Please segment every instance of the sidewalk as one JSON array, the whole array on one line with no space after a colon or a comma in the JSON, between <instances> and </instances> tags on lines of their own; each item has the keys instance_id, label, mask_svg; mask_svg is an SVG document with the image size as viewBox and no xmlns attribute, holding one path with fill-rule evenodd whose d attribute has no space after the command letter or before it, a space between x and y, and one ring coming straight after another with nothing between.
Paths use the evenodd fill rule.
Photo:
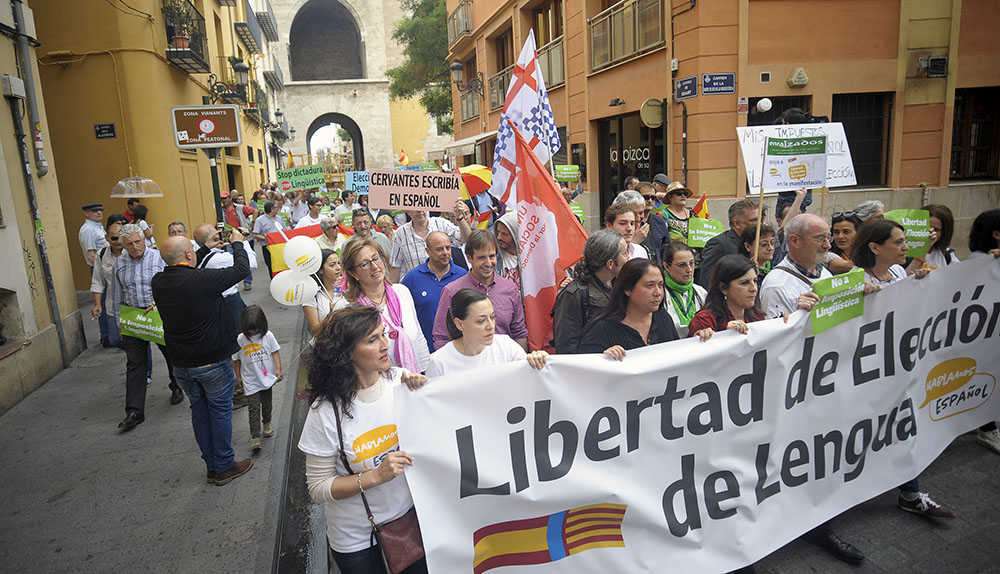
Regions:
<instances>
[{"instance_id":1,"label":"sidewalk","mask_svg":"<svg viewBox=\"0 0 1000 574\"><path fill-rule=\"evenodd\" d=\"M289 418L297 370L302 314L298 308L281 307L269 296L266 269L257 269L252 292L240 291L245 301L263 306L271 328L280 343L285 379L274 388L275 438L266 439L249 473L222 487L206 484L204 465L191 428L189 402L170 406L167 371L161 354L154 349L154 376L147 396L145 422L129 433L118 435L117 424L124 416L124 351L99 347L97 321L89 320L89 302L82 305L89 348L67 368L0 418L0 478L5 501L0 513L0 564L5 572L270 572L278 520L279 486L289 435L280 422ZM248 417L246 408L233 412L233 440L238 460L250 456Z\"/></svg>"}]
</instances>

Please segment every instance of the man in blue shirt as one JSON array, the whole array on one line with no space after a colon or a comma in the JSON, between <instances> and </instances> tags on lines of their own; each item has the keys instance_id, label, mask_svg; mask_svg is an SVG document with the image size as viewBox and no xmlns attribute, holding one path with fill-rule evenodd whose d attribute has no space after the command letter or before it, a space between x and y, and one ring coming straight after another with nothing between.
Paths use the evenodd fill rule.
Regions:
<instances>
[{"instance_id":1,"label":"man in blue shirt","mask_svg":"<svg viewBox=\"0 0 1000 574\"><path fill-rule=\"evenodd\" d=\"M421 328L427 341L433 341L433 326L442 289L448 284L466 274L466 270L452 263L451 238L443 232L433 231L426 236L426 251L428 258L425 262L410 270L401 281L409 290L414 300L416 311Z\"/></svg>"}]
</instances>

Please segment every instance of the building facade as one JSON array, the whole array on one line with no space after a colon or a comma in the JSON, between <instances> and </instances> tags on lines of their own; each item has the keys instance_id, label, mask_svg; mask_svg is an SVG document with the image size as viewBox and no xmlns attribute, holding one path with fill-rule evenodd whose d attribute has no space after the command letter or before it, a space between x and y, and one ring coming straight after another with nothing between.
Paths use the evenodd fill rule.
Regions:
<instances>
[{"instance_id":1,"label":"building facade","mask_svg":"<svg viewBox=\"0 0 1000 574\"><path fill-rule=\"evenodd\" d=\"M68 183L54 158L43 86L39 79L39 69L35 48L25 42L20 53L11 34L19 28L30 37L38 38L29 6L21 1L0 6L0 74L4 75L4 108L0 115L0 266L4 270L0 275L0 413L4 412L59 371L85 348L82 319L73 282L69 245L76 243L76 232L82 222L79 216L67 227L60 199L60 187ZM37 108L38 122L32 130L31 107ZM20 15L15 19L11 6L16 6ZM70 217L81 213L78 205Z\"/></svg>"},{"instance_id":2,"label":"building facade","mask_svg":"<svg viewBox=\"0 0 1000 574\"><path fill-rule=\"evenodd\" d=\"M38 48L42 83L53 96L45 102L52 125L52 145L62 167L60 191L67 229L79 226L81 204L103 202L106 216L124 211L126 199L109 197L117 181L130 176L142 176L158 183L163 197L142 198L156 237L164 238L170 221L183 221L190 227L216 219L210 164L206 152L178 149L175 144L171 107L202 105L206 97L217 104L236 104L240 110L242 145L219 150L218 172L221 189L250 193L262 183L274 179L275 164L281 161L278 146L289 133L271 105L284 80L267 45L277 39L277 22L267 0L136 0L125 7L121 3L38 0L33 5L42 47ZM69 247L77 289L89 288L89 270L75 241ZM239 76L237 61L245 67L245 80Z\"/></svg>"},{"instance_id":3,"label":"building facade","mask_svg":"<svg viewBox=\"0 0 1000 574\"><path fill-rule=\"evenodd\" d=\"M860 199L881 198L891 207L916 207L928 199L958 206L959 238L977 212L1000 203L998 159L1000 152L1000 47L989 38L1000 23L1000 11L992 0L526 0L449 0L449 60L461 63L467 83L481 74L486 85L482 95L452 86L455 115L455 143L449 151L459 164L492 162L493 135L518 52L529 31L533 30L563 148L555 163L579 164L585 177L585 204L591 223L621 188L624 176L635 175L644 181L661 171L712 197L716 215L732 199L745 195L747 187L736 134L737 126L769 124L786 108L795 107L845 125L859 186L822 194L822 210L852 208ZM768 112L757 112L756 103L765 96L774 103Z\"/></svg>"}]
</instances>

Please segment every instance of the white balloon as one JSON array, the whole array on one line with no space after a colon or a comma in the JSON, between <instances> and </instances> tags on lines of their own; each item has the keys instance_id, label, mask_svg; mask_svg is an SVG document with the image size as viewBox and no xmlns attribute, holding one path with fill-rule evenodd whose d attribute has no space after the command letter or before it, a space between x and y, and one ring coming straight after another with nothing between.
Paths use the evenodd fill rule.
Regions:
<instances>
[{"instance_id":1,"label":"white balloon","mask_svg":"<svg viewBox=\"0 0 1000 574\"><path fill-rule=\"evenodd\" d=\"M759 112L765 112L769 111L772 107L772 101L768 98L762 98L757 102L756 107Z\"/></svg>"},{"instance_id":2,"label":"white balloon","mask_svg":"<svg viewBox=\"0 0 1000 574\"><path fill-rule=\"evenodd\" d=\"M289 269L280 272L271 279L270 286L270 293L277 302L287 306L296 306L313 298L319 290L319 286L313 278L300 272Z\"/></svg>"},{"instance_id":3,"label":"white balloon","mask_svg":"<svg viewBox=\"0 0 1000 574\"><path fill-rule=\"evenodd\" d=\"M318 244L313 238L306 236L296 236L291 238L286 242L283 253L286 266L290 269L309 275L317 272L321 265L321 249Z\"/></svg>"}]
</instances>

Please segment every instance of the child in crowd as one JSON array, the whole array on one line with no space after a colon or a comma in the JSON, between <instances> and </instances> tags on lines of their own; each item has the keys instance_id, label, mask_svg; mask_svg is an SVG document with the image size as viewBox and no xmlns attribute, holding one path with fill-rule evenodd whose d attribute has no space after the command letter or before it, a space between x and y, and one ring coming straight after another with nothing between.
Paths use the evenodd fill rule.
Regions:
<instances>
[{"instance_id":1,"label":"child in crowd","mask_svg":"<svg viewBox=\"0 0 1000 574\"><path fill-rule=\"evenodd\" d=\"M272 386L283 378L278 342L272 332L268 330L267 318L262 309L255 304L243 309L240 319L241 333L236 337L240 350L233 355L234 367L238 383L242 384L249 401L248 411L252 451L257 452L261 447L261 437L273 437L273 430L271 425L272 403ZM263 421L263 434L260 428Z\"/></svg>"}]
</instances>

